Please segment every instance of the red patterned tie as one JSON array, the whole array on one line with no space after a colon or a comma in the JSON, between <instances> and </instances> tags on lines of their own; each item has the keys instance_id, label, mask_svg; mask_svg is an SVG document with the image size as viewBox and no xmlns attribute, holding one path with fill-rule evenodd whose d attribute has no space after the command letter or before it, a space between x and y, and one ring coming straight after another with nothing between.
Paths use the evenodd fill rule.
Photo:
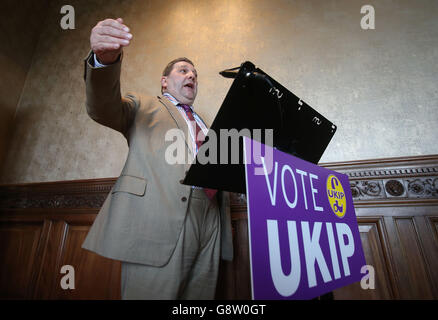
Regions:
<instances>
[{"instance_id":1,"label":"red patterned tie","mask_svg":"<svg viewBox=\"0 0 438 320\"><path fill-rule=\"evenodd\" d=\"M203 132L198 124L194 118L192 110L189 105L179 104L185 111L190 121L194 122L196 125L196 130L195 128L196 134L196 144L198 149L198 151L205 139L205 136ZM214 195L218 192L214 189L203 188L204 191L210 200L213 199Z\"/></svg>"}]
</instances>

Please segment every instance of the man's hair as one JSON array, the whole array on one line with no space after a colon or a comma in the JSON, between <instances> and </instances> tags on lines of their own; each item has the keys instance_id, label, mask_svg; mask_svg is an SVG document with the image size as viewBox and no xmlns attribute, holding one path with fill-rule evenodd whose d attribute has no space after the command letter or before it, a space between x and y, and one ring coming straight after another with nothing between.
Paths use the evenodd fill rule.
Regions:
<instances>
[{"instance_id":1,"label":"man's hair","mask_svg":"<svg viewBox=\"0 0 438 320\"><path fill-rule=\"evenodd\" d=\"M182 61L191 64L194 68L194 64L192 61L185 57L180 57L169 62L166 66L163 71L162 76L168 76L172 70L175 64ZM163 94L163 87L161 87L161 91Z\"/></svg>"}]
</instances>

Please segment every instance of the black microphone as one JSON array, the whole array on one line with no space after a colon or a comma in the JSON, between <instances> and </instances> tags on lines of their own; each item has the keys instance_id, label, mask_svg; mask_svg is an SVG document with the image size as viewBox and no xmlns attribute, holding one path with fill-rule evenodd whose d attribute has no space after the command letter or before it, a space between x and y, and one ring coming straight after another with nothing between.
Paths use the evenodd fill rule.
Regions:
<instances>
[{"instance_id":1,"label":"black microphone","mask_svg":"<svg viewBox=\"0 0 438 320\"><path fill-rule=\"evenodd\" d=\"M221 75L226 78L236 78L239 71L240 67L234 67L236 68L227 69L220 72L218 73Z\"/></svg>"}]
</instances>

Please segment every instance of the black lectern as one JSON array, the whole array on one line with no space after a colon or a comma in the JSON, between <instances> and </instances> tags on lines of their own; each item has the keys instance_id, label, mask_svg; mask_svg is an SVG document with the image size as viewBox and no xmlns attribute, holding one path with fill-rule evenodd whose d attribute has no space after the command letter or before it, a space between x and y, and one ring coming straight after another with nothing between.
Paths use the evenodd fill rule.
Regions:
<instances>
[{"instance_id":1,"label":"black lectern","mask_svg":"<svg viewBox=\"0 0 438 320\"><path fill-rule=\"evenodd\" d=\"M238 132L245 136L247 132L255 132L258 128L262 133L261 137L250 136L255 140L270 145L269 141L265 141L264 130L273 129L273 140L272 147L310 162L317 164L336 130L336 126L291 92L252 63L247 61L239 67L222 71L220 74L228 78L235 78L213 122L205 140L199 151L184 180L184 184L210 188L233 192L246 193L245 173L243 153L243 138L239 138L239 151L238 161L232 157L232 144L230 138L226 137L227 141L220 141L221 132ZM206 155L210 155L211 151L215 153L215 157L206 157L213 161L205 163ZM201 154L205 156L201 162L198 158ZM227 144L226 150L222 147ZM211 135L215 135L214 140Z\"/></svg>"}]
</instances>

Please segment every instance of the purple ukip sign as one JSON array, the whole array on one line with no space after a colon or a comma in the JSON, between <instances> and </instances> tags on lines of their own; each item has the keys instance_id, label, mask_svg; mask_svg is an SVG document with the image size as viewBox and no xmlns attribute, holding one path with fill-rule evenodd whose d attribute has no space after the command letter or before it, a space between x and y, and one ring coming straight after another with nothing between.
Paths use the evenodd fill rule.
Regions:
<instances>
[{"instance_id":1,"label":"purple ukip sign","mask_svg":"<svg viewBox=\"0 0 438 320\"><path fill-rule=\"evenodd\" d=\"M311 299L333 290L361 280L361 268L366 265L352 199L349 181L346 175L326 169L264 145L245 137L244 142L250 248L252 292L253 299ZM264 156L257 154L256 150L264 150Z\"/></svg>"}]
</instances>

